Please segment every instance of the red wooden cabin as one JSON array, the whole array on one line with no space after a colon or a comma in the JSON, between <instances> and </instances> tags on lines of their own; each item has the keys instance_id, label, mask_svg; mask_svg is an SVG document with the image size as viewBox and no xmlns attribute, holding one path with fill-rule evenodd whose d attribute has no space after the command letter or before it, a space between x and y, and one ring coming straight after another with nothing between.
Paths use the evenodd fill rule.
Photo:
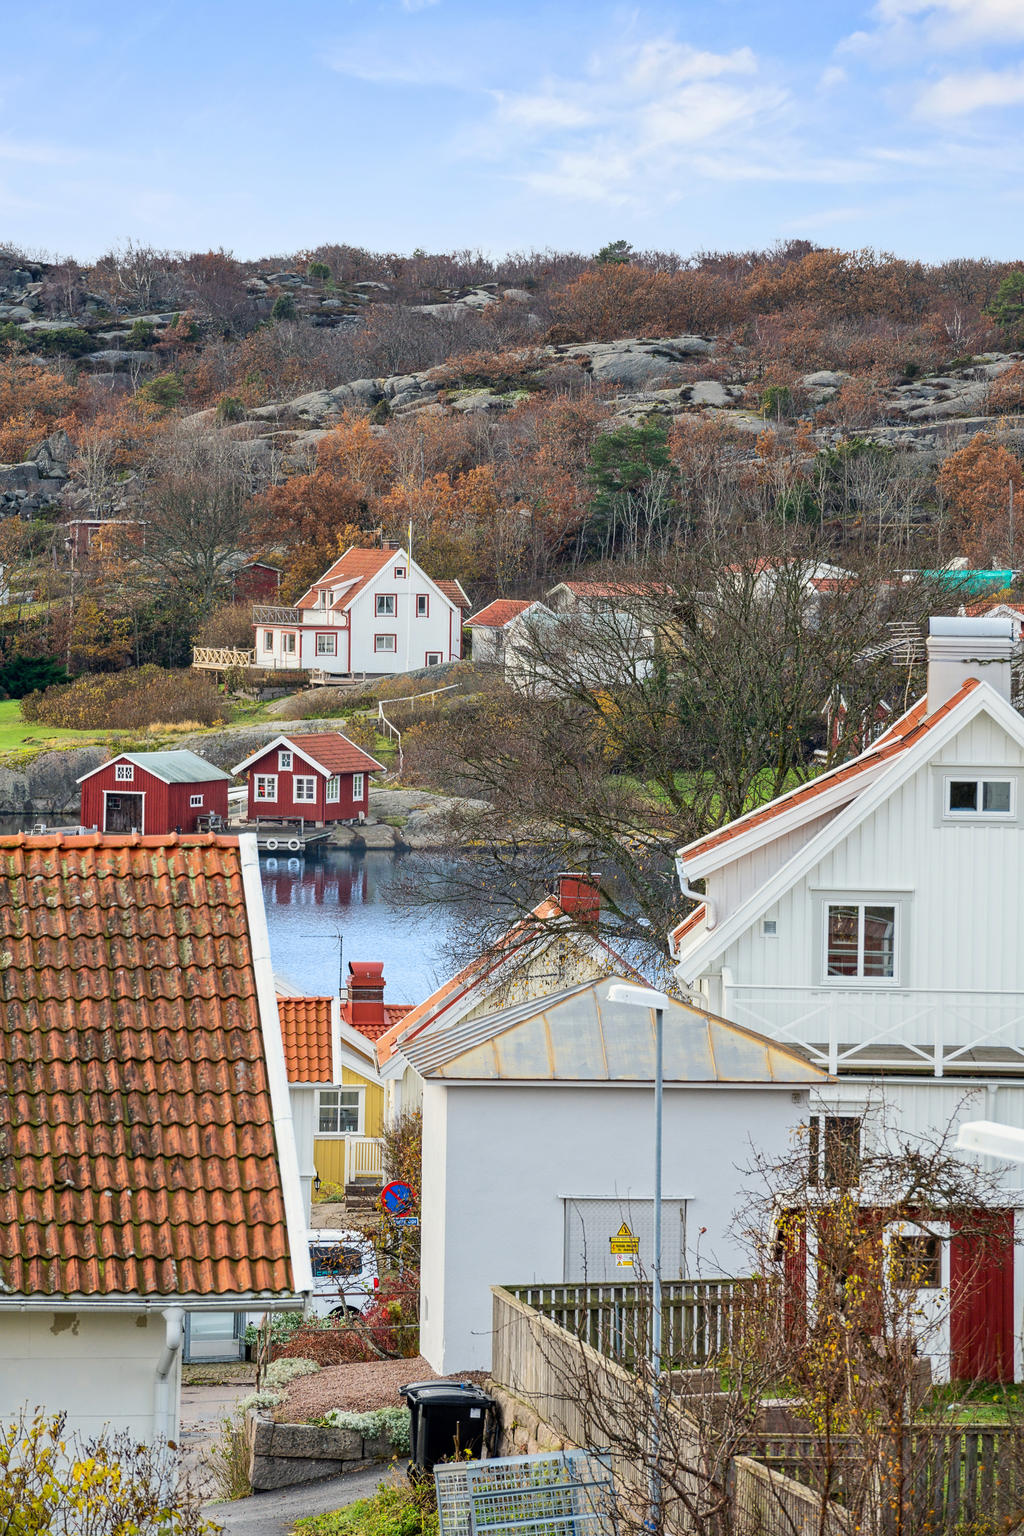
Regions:
<instances>
[{"instance_id":1,"label":"red wooden cabin","mask_svg":"<svg viewBox=\"0 0 1024 1536\"><path fill-rule=\"evenodd\" d=\"M281 735L235 767L234 774L248 774L248 820L305 821L321 826L335 821L360 819L369 813L369 775L384 766L339 732L288 737Z\"/></svg>"},{"instance_id":2,"label":"red wooden cabin","mask_svg":"<svg viewBox=\"0 0 1024 1536\"><path fill-rule=\"evenodd\" d=\"M107 833L129 833L136 831L148 835L190 834L199 830L200 818L216 817L225 823L228 815L228 790L230 775L188 750L121 754L80 778L80 824Z\"/></svg>"}]
</instances>

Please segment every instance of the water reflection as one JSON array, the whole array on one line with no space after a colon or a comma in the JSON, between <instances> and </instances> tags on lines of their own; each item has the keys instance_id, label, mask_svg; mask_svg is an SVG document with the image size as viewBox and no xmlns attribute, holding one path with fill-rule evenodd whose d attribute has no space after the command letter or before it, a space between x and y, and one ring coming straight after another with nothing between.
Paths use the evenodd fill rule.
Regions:
<instances>
[{"instance_id":1,"label":"water reflection","mask_svg":"<svg viewBox=\"0 0 1024 1536\"><path fill-rule=\"evenodd\" d=\"M388 904L387 893L400 874L415 868L416 856L385 853L354 854L344 850L332 850L319 860L273 857L261 858L262 881L274 971L290 984L314 995L333 991L349 960L384 961L388 1001L415 1003L424 999L445 977L445 963L440 947L455 913L444 906L431 906L412 918Z\"/></svg>"}]
</instances>

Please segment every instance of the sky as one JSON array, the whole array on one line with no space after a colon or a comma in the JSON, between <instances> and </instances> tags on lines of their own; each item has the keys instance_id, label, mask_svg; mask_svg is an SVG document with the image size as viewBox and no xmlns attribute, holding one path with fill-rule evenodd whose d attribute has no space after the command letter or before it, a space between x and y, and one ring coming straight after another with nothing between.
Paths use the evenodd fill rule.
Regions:
<instances>
[{"instance_id":1,"label":"sky","mask_svg":"<svg viewBox=\"0 0 1024 1536\"><path fill-rule=\"evenodd\" d=\"M37 2L20 9L0 51L0 243L87 261L128 240L170 250L225 248L251 260L337 242L387 251L570 249L589 253L620 237L642 250L751 249L794 237L847 248L869 246L931 261L961 255L1018 258L1024 251L1024 0L695 0L627 5L591 0L188 0Z\"/></svg>"}]
</instances>

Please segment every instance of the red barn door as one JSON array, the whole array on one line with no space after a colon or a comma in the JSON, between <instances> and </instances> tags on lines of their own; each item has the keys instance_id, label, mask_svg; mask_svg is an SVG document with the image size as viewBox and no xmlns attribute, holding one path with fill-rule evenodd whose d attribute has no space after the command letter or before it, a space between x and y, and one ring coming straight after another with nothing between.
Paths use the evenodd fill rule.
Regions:
<instances>
[{"instance_id":1,"label":"red barn door","mask_svg":"<svg viewBox=\"0 0 1024 1536\"><path fill-rule=\"evenodd\" d=\"M1014 1370L1013 1294L1014 1290L1014 1211L979 1212L979 1223L985 1230L972 1237L952 1235L950 1262L950 1331L953 1379L966 1381L1013 1382Z\"/></svg>"}]
</instances>

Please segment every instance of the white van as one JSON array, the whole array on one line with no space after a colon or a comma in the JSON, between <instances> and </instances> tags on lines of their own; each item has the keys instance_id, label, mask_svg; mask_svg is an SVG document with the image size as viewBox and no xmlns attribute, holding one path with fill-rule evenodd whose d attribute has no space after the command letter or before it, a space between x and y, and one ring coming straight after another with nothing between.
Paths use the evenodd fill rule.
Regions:
<instances>
[{"instance_id":1,"label":"white van","mask_svg":"<svg viewBox=\"0 0 1024 1536\"><path fill-rule=\"evenodd\" d=\"M379 1276L377 1258L372 1242L358 1230L311 1230L308 1235L309 1252L313 1278L313 1288L309 1309L313 1314L321 1317L365 1314L374 1303L379 1287Z\"/></svg>"}]
</instances>

